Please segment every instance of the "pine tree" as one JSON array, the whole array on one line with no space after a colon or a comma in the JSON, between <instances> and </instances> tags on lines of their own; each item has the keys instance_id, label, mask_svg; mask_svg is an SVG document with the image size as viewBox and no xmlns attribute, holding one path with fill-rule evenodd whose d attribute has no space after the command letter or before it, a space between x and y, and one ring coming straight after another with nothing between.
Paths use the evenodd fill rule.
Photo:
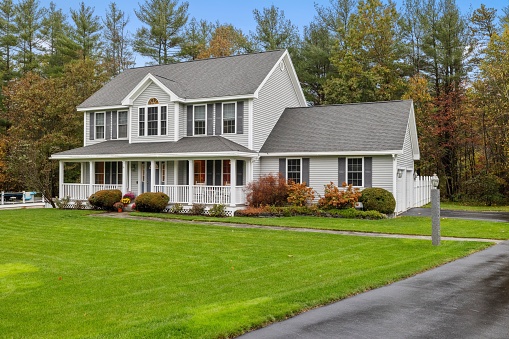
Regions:
<instances>
[{"instance_id":1,"label":"pine tree","mask_svg":"<svg viewBox=\"0 0 509 339\"><path fill-rule=\"evenodd\" d=\"M299 39L298 28L285 18L284 11L283 11L273 5L269 8L263 8L261 12L256 8L253 12L254 18L256 22L256 32L251 34L255 46L262 51L293 48L297 46Z\"/></svg>"},{"instance_id":2,"label":"pine tree","mask_svg":"<svg viewBox=\"0 0 509 339\"><path fill-rule=\"evenodd\" d=\"M13 52L14 48L17 44L17 39L16 26L14 22L15 9L12 0L5 0L0 3L0 55L1 59L0 72L2 80L7 81L11 79L14 75Z\"/></svg>"},{"instance_id":3,"label":"pine tree","mask_svg":"<svg viewBox=\"0 0 509 339\"><path fill-rule=\"evenodd\" d=\"M109 3L109 7L105 19L103 19L104 28L103 32L104 44L104 57L108 66L109 72L112 76L116 75L133 65L134 65L134 57L130 45L131 41L126 27L129 22L129 18L125 14L125 13L117 8L116 3Z\"/></svg>"},{"instance_id":4,"label":"pine tree","mask_svg":"<svg viewBox=\"0 0 509 339\"><path fill-rule=\"evenodd\" d=\"M41 47L41 42L39 38L39 32L42 26L42 20L45 14L45 9L41 8L38 0L21 0L15 7L15 19L16 29L18 36L17 46L18 52L16 56L19 70L23 74L29 71L35 70L39 65L37 56L37 52Z\"/></svg>"},{"instance_id":5,"label":"pine tree","mask_svg":"<svg viewBox=\"0 0 509 339\"><path fill-rule=\"evenodd\" d=\"M179 58L186 60L196 60L200 54L202 54L208 47L212 39L212 35L216 27L213 23L210 23L205 20L198 21L194 18L192 18L184 31L180 51L178 54Z\"/></svg>"},{"instance_id":6,"label":"pine tree","mask_svg":"<svg viewBox=\"0 0 509 339\"><path fill-rule=\"evenodd\" d=\"M100 23L100 18L94 14L94 8L89 6L85 6L84 2L81 2L78 10L70 9L72 19L74 26L72 30L72 37L77 49L77 55L83 59L99 57L101 44L100 37L100 31L102 27Z\"/></svg>"}]
</instances>

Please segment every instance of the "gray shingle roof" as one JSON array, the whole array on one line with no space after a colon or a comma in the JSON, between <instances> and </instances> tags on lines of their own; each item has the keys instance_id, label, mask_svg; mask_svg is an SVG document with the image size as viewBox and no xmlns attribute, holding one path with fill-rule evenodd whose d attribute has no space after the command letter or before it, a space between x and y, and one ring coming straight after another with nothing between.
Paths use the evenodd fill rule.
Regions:
<instances>
[{"instance_id":1,"label":"gray shingle roof","mask_svg":"<svg viewBox=\"0 0 509 339\"><path fill-rule=\"evenodd\" d=\"M209 136L207 137L185 137L176 142L161 142L139 143L133 143L129 144L128 140L112 140L106 141L92 145L61 152L52 155L52 158L72 157L77 158L81 156L86 157L109 157L113 155L127 155L144 157L156 154L182 154L182 156L188 155L194 153L207 153L228 152L233 153L237 152L248 153L254 153L245 147L220 136Z\"/></svg>"},{"instance_id":2,"label":"gray shingle roof","mask_svg":"<svg viewBox=\"0 0 509 339\"><path fill-rule=\"evenodd\" d=\"M165 65L136 68L126 70L114 78L98 91L78 106L78 108L84 108L121 105L121 101L129 94L149 72L180 98L191 99L253 94L285 51L279 50L268 52L201 60Z\"/></svg>"},{"instance_id":3,"label":"gray shingle roof","mask_svg":"<svg viewBox=\"0 0 509 339\"><path fill-rule=\"evenodd\" d=\"M392 150L402 150L412 104L411 100L397 101L320 106L305 108L287 108L282 115L263 146L260 152L264 153L305 152L376 152Z\"/></svg>"}]
</instances>

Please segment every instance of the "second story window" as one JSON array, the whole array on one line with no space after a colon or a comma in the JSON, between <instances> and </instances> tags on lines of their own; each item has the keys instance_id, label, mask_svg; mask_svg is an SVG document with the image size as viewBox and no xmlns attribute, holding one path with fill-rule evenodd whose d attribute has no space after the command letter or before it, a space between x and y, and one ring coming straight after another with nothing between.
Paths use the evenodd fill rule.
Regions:
<instances>
[{"instance_id":1,"label":"second story window","mask_svg":"<svg viewBox=\"0 0 509 339\"><path fill-rule=\"evenodd\" d=\"M127 138L127 129L128 119L128 115L127 111L122 111L118 112L118 138Z\"/></svg>"},{"instance_id":2,"label":"second story window","mask_svg":"<svg viewBox=\"0 0 509 339\"><path fill-rule=\"evenodd\" d=\"M235 119L236 113L236 104L234 103L227 103L223 104L223 134L236 133Z\"/></svg>"},{"instance_id":3,"label":"second story window","mask_svg":"<svg viewBox=\"0 0 509 339\"><path fill-rule=\"evenodd\" d=\"M160 107L161 113L160 132L160 135L166 135L167 133L167 108L166 106L162 106Z\"/></svg>"},{"instance_id":4,"label":"second story window","mask_svg":"<svg viewBox=\"0 0 509 339\"><path fill-rule=\"evenodd\" d=\"M139 136L144 136L145 134L145 108L139 108Z\"/></svg>"},{"instance_id":5,"label":"second story window","mask_svg":"<svg viewBox=\"0 0 509 339\"><path fill-rule=\"evenodd\" d=\"M148 107L148 134L149 136L158 135L158 107L156 106L151 106L153 107Z\"/></svg>"},{"instance_id":6,"label":"second story window","mask_svg":"<svg viewBox=\"0 0 509 339\"><path fill-rule=\"evenodd\" d=\"M95 116L96 123L95 130L95 139L104 139L105 137L105 113L96 113Z\"/></svg>"},{"instance_id":7,"label":"second story window","mask_svg":"<svg viewBox=\"0 0 509 339\"><path fill-rule=\"evenodd\" d=\"M206 106L204 105L200 105L198 106L194 106L194 135L205 135L206 133Z\"/></svg>"}]
</instances>

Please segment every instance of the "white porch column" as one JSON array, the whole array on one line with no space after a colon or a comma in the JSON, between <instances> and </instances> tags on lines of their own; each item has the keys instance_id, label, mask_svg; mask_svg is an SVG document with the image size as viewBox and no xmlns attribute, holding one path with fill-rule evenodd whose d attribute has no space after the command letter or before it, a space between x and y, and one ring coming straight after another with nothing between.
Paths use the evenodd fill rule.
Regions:
<instances>
[{"instance_id":1,"label":"white porch column","mask_svg":"<svg viewBox=\"0 0 509 339\"><path fill-rule=\"evenodd\" d=\"M174 160L173 163L173 167L174 185L178 185L178 170L179 162L178 160Z\"/></svg>"},{"instance_id":2,"label":"white porch column","mask_svg":"<svg viewBox=\"0 0 509 339\"><path fill-rule=\"evenodd\" d=\"M81 172L80 179L80 183L82 184L86 183L85 171L86 171L85 163L83 162L81 162L80 165L80 174Z\"/></svg>"},{"instance_id":3,"label":"white porch column","mask_svg":"<svg viewBox=\"0 0 509 339\"><path fill-rule=\"evenodd\" d=\"M189 198L188 205L192 205L193 204L194 196L194 160L188 160L189 166L188 180L189 182Z\"/></svg>"},{"instance_id":4,"label":"white porch column","mask_svg":"<svg viewBox=\"0 0 509 339\"><path fill-rule=\"evenodd\" d=\"M127 191L128 183L128 165L127 161L122 161L122 192L124 195Z\"/></svg>"},{"instance_id":5,"label":"white porch column","mask_svg":"<svg viewBox=\"0 0 509 339\"><path fill-rule=\"evenodd\" d=\"M245 185L250 182L253 181L253 159L250 159L246 161L246 172Z\"/></svg>"},{"instance_id":6,"label":"white porch column","mask_svg":"<svg viewBox=\"0 0 509 339\"><path fill-rule=\"evenodd\" d=\"M236 179L237 175L236 160L234 159L230 159L230 183L231 191L230 206L234 207L235 205L236 207Z\"/></svg>"},{"instance_id":7,"label":"white porch column","mask_svg":"<svg viewBox=\"0 0 509 339\"><path fill-rule=\"evenodd\" d=\"M60 199L64 198L63 186L64 182L64 163L63 161L59 161L59 197Z\"/></svg>"},{"instance_id":8,"label":"white porch column","mask_svg":"<svg viewBox=\"0 0 509 339\"><path fill-rule=\"evenodd\" d=\"M88 197L93 194L93 185L95 182L95 163L94 161L90 161L89 164L90 169L89 178L89 188Z\"/></svg>"},{"instance_id":9,"label":"white porch column","mask_svg":"<svg viewBox=\"0 0 509 339\"><path fill-rule=\"evenodd\" d=\"M137 171L138 176L137 180L138 186L138 195L144 193L143 180L142 175L142 171L144 171L144 169L142 167L143 163L140 161L137 162L138 173Z\"/></svg>"},{"instance_id":10,"label":"white porch column","mask_svg":"<svg viewBox=\"0 0 509 339\"><path fill-rule=\"evenodd\" d=\"M150 168L151 174L151 179L150 192L155 192L156 173L156 162L153 160L151 160L151 170Z\"/></svg>"}]
</instances>

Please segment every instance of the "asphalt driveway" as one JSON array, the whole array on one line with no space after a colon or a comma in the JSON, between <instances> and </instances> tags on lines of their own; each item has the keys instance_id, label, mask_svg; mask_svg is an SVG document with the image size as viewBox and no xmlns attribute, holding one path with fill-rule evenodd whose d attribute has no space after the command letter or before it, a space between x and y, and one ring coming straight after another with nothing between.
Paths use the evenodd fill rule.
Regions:
<instances>
[{"instance_id":1,"label":"asphalt driveway","mask_svg":"<svg viewBox=\"0 0 509 339\"><path fill-rule=\"evenodd\" d=\"M327 306L315 309L290 319L247 334L241 337L245 339L262 338L443 338L509 338L509 240L483 251L393 284L352 297Z\"/></svg>"},{"instance_id":2,"label":"asphalt driveway","mask_svg":"<svg viewBox=\"0 0 509 339\"><path fill-rule=\"evenodd\" d=\"M482 220L504 222L509 222L509 212L481 212L469 211L447 210L440 210L440 216L444 218L470 219L473 220ZM431 216L431 208L413 208L401 214L401 216Z\"/></svg>"}]
</instances>

